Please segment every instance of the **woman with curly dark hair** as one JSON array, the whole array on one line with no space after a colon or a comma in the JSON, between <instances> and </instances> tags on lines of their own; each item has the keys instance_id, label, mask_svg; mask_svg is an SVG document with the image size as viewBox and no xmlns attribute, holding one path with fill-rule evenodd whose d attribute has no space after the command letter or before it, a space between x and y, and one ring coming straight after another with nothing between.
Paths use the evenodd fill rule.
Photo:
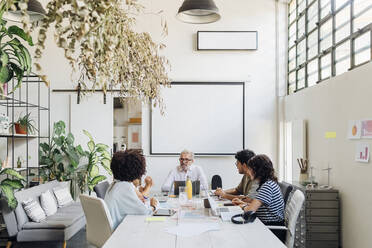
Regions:
<instances>
[{"instance_id":1,"label":"woman with curly dark hair","mask_svg":"<svg viewBox=\"0 0 372 248\"><path fill-rule=\"evenodd\" d=\"M257 216L264 224L271 225L284 225L284 202L282 194L275 175L273 165L270 159L265 155L256 155L248 161L248 173L252 180L257 180L259 184L257 191L257 195L251 200L249 204L242 204L241 206L245 212L250 211L256 212Z\"/></svg>"},{"instance_id":2,"label":"woman with curly dark hair","mask_svg":"<svg viewBox=\"0 0 372 248\"><path fill-rule=\"evenodd\" d=\"M135 150L128 150L115 153L111 161L111 169L113 174L114 180L107 191L104 199L111 214L114 230L122 221L126 215L142 215L151 214L153 210L155 210L157 203L156 199L152 198L150 200L150 207L145 204L138 198L134 184L132 182L136 179L141 178L146 172L146 162L144 156Z\"/></svg>"}]
</instances>

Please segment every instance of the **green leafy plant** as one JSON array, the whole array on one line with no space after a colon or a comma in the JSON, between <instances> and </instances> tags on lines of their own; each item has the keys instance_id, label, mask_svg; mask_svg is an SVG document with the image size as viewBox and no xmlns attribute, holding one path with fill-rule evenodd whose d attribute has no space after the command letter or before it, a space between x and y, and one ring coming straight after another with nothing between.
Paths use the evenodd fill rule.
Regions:
<instances>
[{"instance_id":1,"label":"green leafy plant","mask_svg":"<svg viewBox=\"0 0 372 248\"><path fill-rule=\"evenodd\" d=\"M0 183L0 187L2 192L2 197L7 201L8 205L11 209L15 209L17 207L18 203L15 197L14 196L14 190L18 190L24 187L22 181L25 181L25 178L18 173L18 172L13 169L9 168L2 168L0 172L0 176L4 176L13 177L14 179L7 178L3 179Z\"/></svg>"},{"instance_id":2,"label":"green leafy plant","mask_svg":"<svg viewBox=\"0 0 372 248\"><path fill-rule=\"evenodd\" d=\"M30 117L31 112L22 117L20 116L16 122L12 123L12 126L15 126L16 128L17 133L27 133L32 134L39 130L34 126L35 122ZM18 128L16 127L19 126Z\"/></svg>"},{"instance_id":3,"label":"green leafy plant","mask_svg":"<svg viewBox=\"0 0 372 248\"><path fill-rule=\"evenodd\" d=\"M81 157L85 155L85 153L80 145L76 146L74 144L74 136L70 133L66 134L66 127L63 121L58 122L54 123L53 132L50 144L48 143L40 143L40 165L45 165L41 167L40 175L44 181L56 180L60 181L64 181L73 180L75 171L78 168Z\"/></svg>"},{"instance_id":4,"label":"green leafy plant","mask_svg":"<svg viewBox=\"0 0 372 248\"><path fill-rule=\"evenodd\" d=\"M80 167L78 171L78 185L81 193L83 193L88 189L90 195L93 190L94 186L95 186L100 182L106 179L106 176L98 174L101 167L107 171L111 176L112 174L110 168L111 156L108 150L109 146L104 144L100 143L95 144L93 138L89 132L83 129L84 134L89 138L89 142L87 144L89 150L85 152L88 159L88 164Z\"/></svg>"},{"instance_id":5,"label":"green leafy plant","mask_svg":"<svg viewBox=\"0 0 372 248\"><path fill-rule=\"evenodd\" d=\"M30 46L34 46L31 36L22 29L17 26L13 25L9 27L6 27L7 22L3 20L3 16L4 12L8 10L12 6L15 1L9 1L3 0L0 4L0 93L4 93L3 88L4 84L8 82L15 76L18 82L11 91L13 91L21 85L22 79L24 75L28 75L31 71L32 61L31 56L27 48L23 45L21 40L25 41Z\"/></svg>"}]
</instances>

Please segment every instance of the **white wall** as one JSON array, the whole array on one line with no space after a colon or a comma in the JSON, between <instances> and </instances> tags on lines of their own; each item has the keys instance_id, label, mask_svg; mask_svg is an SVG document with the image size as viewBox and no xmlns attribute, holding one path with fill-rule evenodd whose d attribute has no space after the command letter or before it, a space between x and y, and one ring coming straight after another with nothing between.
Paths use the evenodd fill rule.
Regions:
<instances>
[{"instance_id":1,"label":"white wall","mask_svg":"<svg viewBox=\"0 0 372 248\"><path fill-rule=\"evenodd\" d=\"M285 98L285 120L306 119L308 126L308 156L310 163L317 168L314 172L317 181L323 184L327 184L327 174L322 169L327 167L328 161L332 167L331 176L331 185L340 190L341 203L342 239L344 248L352 247L365 248L371 247L372 242L371 229L372 214L370 210L372 203L372 196L370 192L372 185L371 175L372 171L371 162L365 164L355 162L355 151L357 140L347 140L348 120L371 119L372 115L371 101L372 89L371 81L372 75L372 62L361 67L326 81L316 86L301 91ZM325 139L326 131L335 131L337 136L335 139ZM372 140L363 140L371 145Z\"/></svg>"},{"instance_id":2,"label":"white wall","mask_svg":"<svg viewBox=\"0 0 372 248\"><path fill-rule=\"evenodd\" d=\"M175 81L250 81L246 85L246 147L252 149L258 153L268 154L277 165L277 136L276 69L278 65L276 61L275 24L275 0L256 0L252 1L240 0L229 1L221 0L215 1L220 10L222 18L219 22L206 25L193 25L180 22L174 18L183 0L166 0L158 1L142 0L141 2L147 7L146 12L157 12L163 9L169 29L169 35L163 40L167 46L163 54L169 58L172 69L169 76ZM197 30L258 30L258 51L196 51L196 34ZM49 32L46 51L41 63L45 72L51 81L51 89L76 87L75 80L70 78L71 69L63 56L63 52L54 45L53 34ZM236 186L241 176L237 174L233 156L227 157L197 157L195 162L203 167L209 179L215 174L222 174L224 186L231 187ZM148 173L155 179L155 189L159 189L169 170L178 164L178 157L147 157ZM68 94L62 93L52 93L51 114L52 122L62 119L69 123L69 105ZM150 32L155 40L160 40L160 18L152 14L146 14L138 23L138 29ZM143 139L145 155L149 153L149 113L146 107L143 112ZM76 94L72 94L72 100L76 99ZM280 4L285 11L285 4ZM283 62L286 58L281 56ZM91 109L94 113L94 105ZM285 31L280 33L285 35ZM112 119L108 123L112 124Z\"/></svg>"},{"instance_id":3,"label":"white wall","mask_svg":"<svg viewBox=\"0 0 372 248\"><path fill-rule=\"evenodd\" d=\"M251 81L246 86L246 147L254 150L258 153L267 153L276 163L276 124L275 71L276 67L275 58L275 1L270 0L250 1L241 0L227 1L219 0L215 1L221 12L222 19L218 22L206 25L192 25L183 23L176 20L175 15L183 1L166 0L168 1L146 1L150 11L156 12L160 9L164 10L169 28L169 34L166 40L167 48L164 53L170 61L172 68L170 76L173 81ZM258 30L258 51L196 51L196 32L200 30ZM203 167L209 179L215 174L221 174L223 181L224 187L232 187L236 186L241 176L237 174L233 156L226 157L197 157L195 163ZM178 164L178 157L162 157L148 156L148 174L152 175L157 183L156 187L160 187L169 170ZM143 139L145 153L149 154L149 114L147 108L143 113L144 128ZM142 29L149 31L144 27L160 31L158 17L152 16L140 22Z\"/></svg>"}]
</instances>

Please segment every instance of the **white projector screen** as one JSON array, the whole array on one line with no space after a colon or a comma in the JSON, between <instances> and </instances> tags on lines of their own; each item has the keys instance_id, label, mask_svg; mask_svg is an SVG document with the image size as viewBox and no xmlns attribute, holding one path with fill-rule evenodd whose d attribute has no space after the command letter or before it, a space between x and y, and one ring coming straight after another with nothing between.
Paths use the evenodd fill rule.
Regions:
<instances>
[{"instance_id":1,"label":"white projector screen","mask_svg":"<svg viewBox=\"0 0 372 248\"><path fill-rule=\"evenodd\" d=\"M166 88L162 89L162 95L166 107L164 115L161 115L159 108L153 109L151 113L150 138L150 154L157 155L175 155L180 153L184 148L192 151L197 155L233 155L238 151L244 149L244 101L245 95L243 82L239 83L185 82L173 82L170 88Z\"/></svg>"}]
</instances>

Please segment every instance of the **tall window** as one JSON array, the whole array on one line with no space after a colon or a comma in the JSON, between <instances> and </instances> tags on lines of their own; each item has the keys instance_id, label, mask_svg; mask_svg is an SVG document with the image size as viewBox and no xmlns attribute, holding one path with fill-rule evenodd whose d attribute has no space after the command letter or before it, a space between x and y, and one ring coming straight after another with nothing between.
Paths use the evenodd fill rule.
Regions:
<instances>
[{"instance_id":1,"label":"tall window","mask_svg":"<svg viewBox=\"0 0 372 248\"><path fill-rule=\"evenodd\" d=\"M372 60L372 0L291 0L288 7L288 94L291 94L304 88L312 86L322 81L345 72Z\"/></svg>"}]
</instances>

